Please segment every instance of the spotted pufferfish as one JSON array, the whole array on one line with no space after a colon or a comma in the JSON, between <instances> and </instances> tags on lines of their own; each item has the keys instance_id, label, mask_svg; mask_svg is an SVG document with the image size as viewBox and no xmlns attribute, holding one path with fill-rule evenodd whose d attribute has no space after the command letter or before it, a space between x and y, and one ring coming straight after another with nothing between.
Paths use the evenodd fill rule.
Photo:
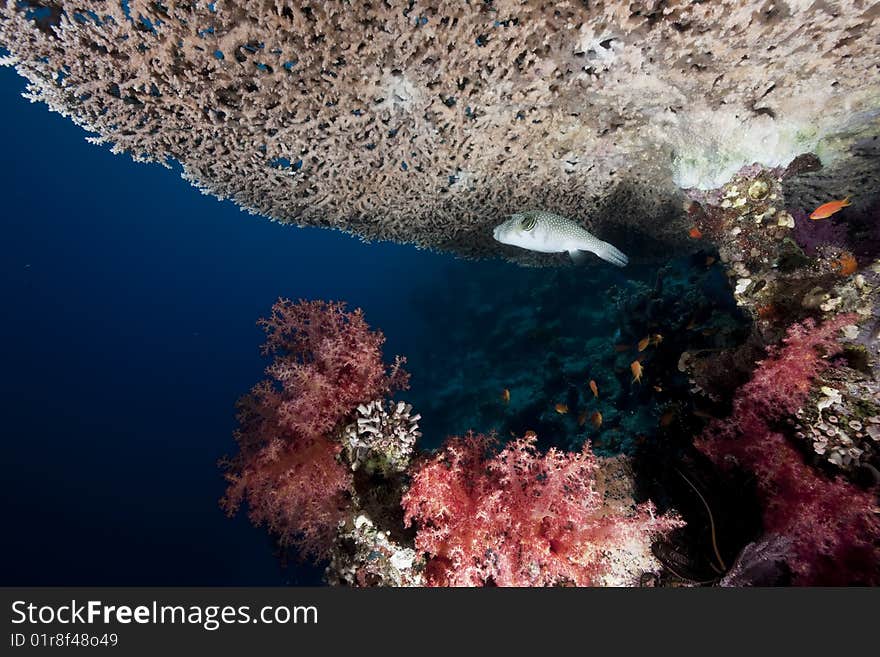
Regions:
<instances>
[{"instance_id":1,"label":"spotted pufferfish","mask_svg":"<svg viewBox=\"0 0 880 657\"><path fill-rule=\"evenodd\" d=\"M493 234L495 240L501 243L541 253L553 253L568 252L574 263L581 263L586 257L584 252L590 252L602 259L619 267L625 267L628 262L627 256L614 246L597 238L572 220L549 212L541 211L530 211L514 214L507 220L495 227Z\"/></svg>"}]
</instances>

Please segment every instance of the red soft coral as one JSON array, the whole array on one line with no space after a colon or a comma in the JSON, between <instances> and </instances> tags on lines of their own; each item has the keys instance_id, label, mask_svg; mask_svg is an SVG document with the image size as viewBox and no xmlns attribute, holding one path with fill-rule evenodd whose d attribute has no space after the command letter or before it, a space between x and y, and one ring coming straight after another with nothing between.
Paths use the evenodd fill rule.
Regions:
<instances>
[{"instance_id":1,"label":"red soft coral","mask_svg":"<svg viewBox=\"0 0 880 657\"><path fill-rule=\"evenodd\" d=\"M325 558L350 502L352 474L337 458L341 448L333 433L354 407L405 387L408 380L398 357L388 373L381 357L382 333L371 331L360 310L346 312L344 303L277 301L269 319L260 321L268 336L262 352L275 358L266 371L270 378L256 385L238 404L239 429L234 434L241 452L227 464L228 491L220 504L232 515L246 500L253 523L267 526L283 543L296 545L304 556Z\"/></svg>"},{"instance_id":2,"label":"red soft coral","mask_svg":"<svg viewBox=\"0 0 880 657\"><path fill-rule=\"evenodd\" d=\"M769 347L766 359L757 363L751 380L739 389L734 400L731 419L717 425L714 429L728 435L732 432L742 434L751 434L756 430L760 433L768 420L779 419L792 415L804 404L810 392L813 379L829 365L829 358L842 350L836 338L841 327L854 323L855 318L851 315L841 315L818 326L811 318L790 327L781 347Z\"/></svg>"},{"instance_id":3,"label":"red soft coral","mask_svg":"<svg viewBox=\"0 0 880 657\"><path fill-rule=\"evenodd\" d=\"M795 412L807 401L815 377L829 366L828 358L841 351L836 337L840 328L853 322L853 316L843 315L818 326L811 320L791 327L781 347L770 350L766 360L759 362L752 379L737 392L731 417L713 422L696 442L697 447L717 463L724 465L734 462L753 475L762 505L765 531L786 536L791 540L791 553L788 560L798 584L827 584L878 583L880 558L880 520L875 513L875 495L841 479L830 479L809 466L798 451L773 426Z\"/></svg>"},{"instance_id":4,"label":"red soft coral","mask_svg":"<svg viewBox=\"0 0 880 657\"><path fill-rule=\"evenodd\" d=\"M634 537L641 539L670 531L681 524L677 517L656 517L651 503L640 505L632 515L607 513L593 482L598 465L588 446L580 453L563 453L553 449L542 455L535 450L534 437L514 441L492 456L490 438L469 434L463 438L451 438L439 453L423 461L415 470L411 486L403 499L406 524L417 524L416 548L429 554L427 583L437 586L541 586L561 584L591 585L610 568L606 558L608 551L628 544Z\"/></svg>"}]
</instances>

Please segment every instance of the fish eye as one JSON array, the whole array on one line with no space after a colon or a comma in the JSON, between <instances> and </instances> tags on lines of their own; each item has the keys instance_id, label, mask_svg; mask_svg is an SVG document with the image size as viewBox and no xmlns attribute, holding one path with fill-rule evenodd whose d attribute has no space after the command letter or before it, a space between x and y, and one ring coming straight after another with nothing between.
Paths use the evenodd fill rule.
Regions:
<instances>
[{"instance_id":1,"label":"fish eye","mask_svg":"<svg viewBox=\"0 0 880 657\"><path fill-rule=\"evenodd\" d=\"M521 220L520 225L521 229L525 231L530 231L536 226L537 217L533 216L526 216Z\"/></svg>"}]
</instances>

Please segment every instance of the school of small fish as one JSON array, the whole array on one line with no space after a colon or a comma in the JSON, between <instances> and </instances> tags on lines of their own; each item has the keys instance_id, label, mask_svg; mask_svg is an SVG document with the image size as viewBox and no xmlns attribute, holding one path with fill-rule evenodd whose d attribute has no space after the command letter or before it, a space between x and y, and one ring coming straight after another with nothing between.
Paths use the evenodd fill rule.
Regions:
<instances>
[{"instance_id":1,"label":"school of small fish","mask_svg":"<svg viewBox=\"0 0 880 657\"><path fill-rule=\"evenodd\" d=\"M597 239L572 220L547 212L533 211L515 214L494 229L493 236L499 242L537 252L548 253L568 252L575 262L581 261L584 252L590 252L611 263L621 267L627 264L628 258L612 245ZM828 218L850 205L850 196L842 199L826 202L815 209L809 216L814 221ZM851 253L845 252L831 263L832 270L843 276L852 275L858 267L855 257ZM577 415L577 426L584 427L588 418L595 429L599 429L603 422L603 415L598 409L590 413L585 407ZM649 346L656 347L663 341L663 336L657 332L639 340L635 345L636 352L643 353ZM641 384L645 369L641 355L630 363L633 384ZM669 407L659 418L659 427L669 427L676 418L677 410ZM703 238L703 233L696 225L687 232L690 239L699 240ZM570 413L568 404L556 402L554 409L557 414L564 415ZM632 350L632 344L619 343L612 346L616 352L621 353ZM587 384L595 399L599 398L598 383L591 378ZM501 400L506 405L510 404L511 396L510 390L506 388L501 392ZM712 255L705 257L705 267L711 267L717 260ZM696 328L696 315L688 321L687 331ZM538 435L533 431L529 430L524 433L527 438ZM652 386L655 392L662 392L662 386L656 384ZM703 416L695 408L694 415ZM703 330L702 334L707 335L712 331Z\"/></svg>"}]
</instances>

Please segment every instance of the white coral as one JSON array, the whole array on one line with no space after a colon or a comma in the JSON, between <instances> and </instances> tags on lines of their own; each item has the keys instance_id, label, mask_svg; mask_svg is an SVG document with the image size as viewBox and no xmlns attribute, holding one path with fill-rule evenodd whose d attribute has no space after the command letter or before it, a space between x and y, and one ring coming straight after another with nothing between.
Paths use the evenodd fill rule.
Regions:
<instances>
[{"instance_id":1,"label":"white coral","mask_svg":"<svg viewBox=\"0 0 880 657\"><path fill-rule=\"evenodd\" d=\"M379 471L388 474L404 471L408 464L416 442L421 435L418 424L421 415L412 415L412 406L404 402L390 403L390 407L387 411L383 400L376 400L357 407L355 420L344 428L342 438L348 460L353 470L363 469L369 472Z\"/></svg>"}]
</instances>

